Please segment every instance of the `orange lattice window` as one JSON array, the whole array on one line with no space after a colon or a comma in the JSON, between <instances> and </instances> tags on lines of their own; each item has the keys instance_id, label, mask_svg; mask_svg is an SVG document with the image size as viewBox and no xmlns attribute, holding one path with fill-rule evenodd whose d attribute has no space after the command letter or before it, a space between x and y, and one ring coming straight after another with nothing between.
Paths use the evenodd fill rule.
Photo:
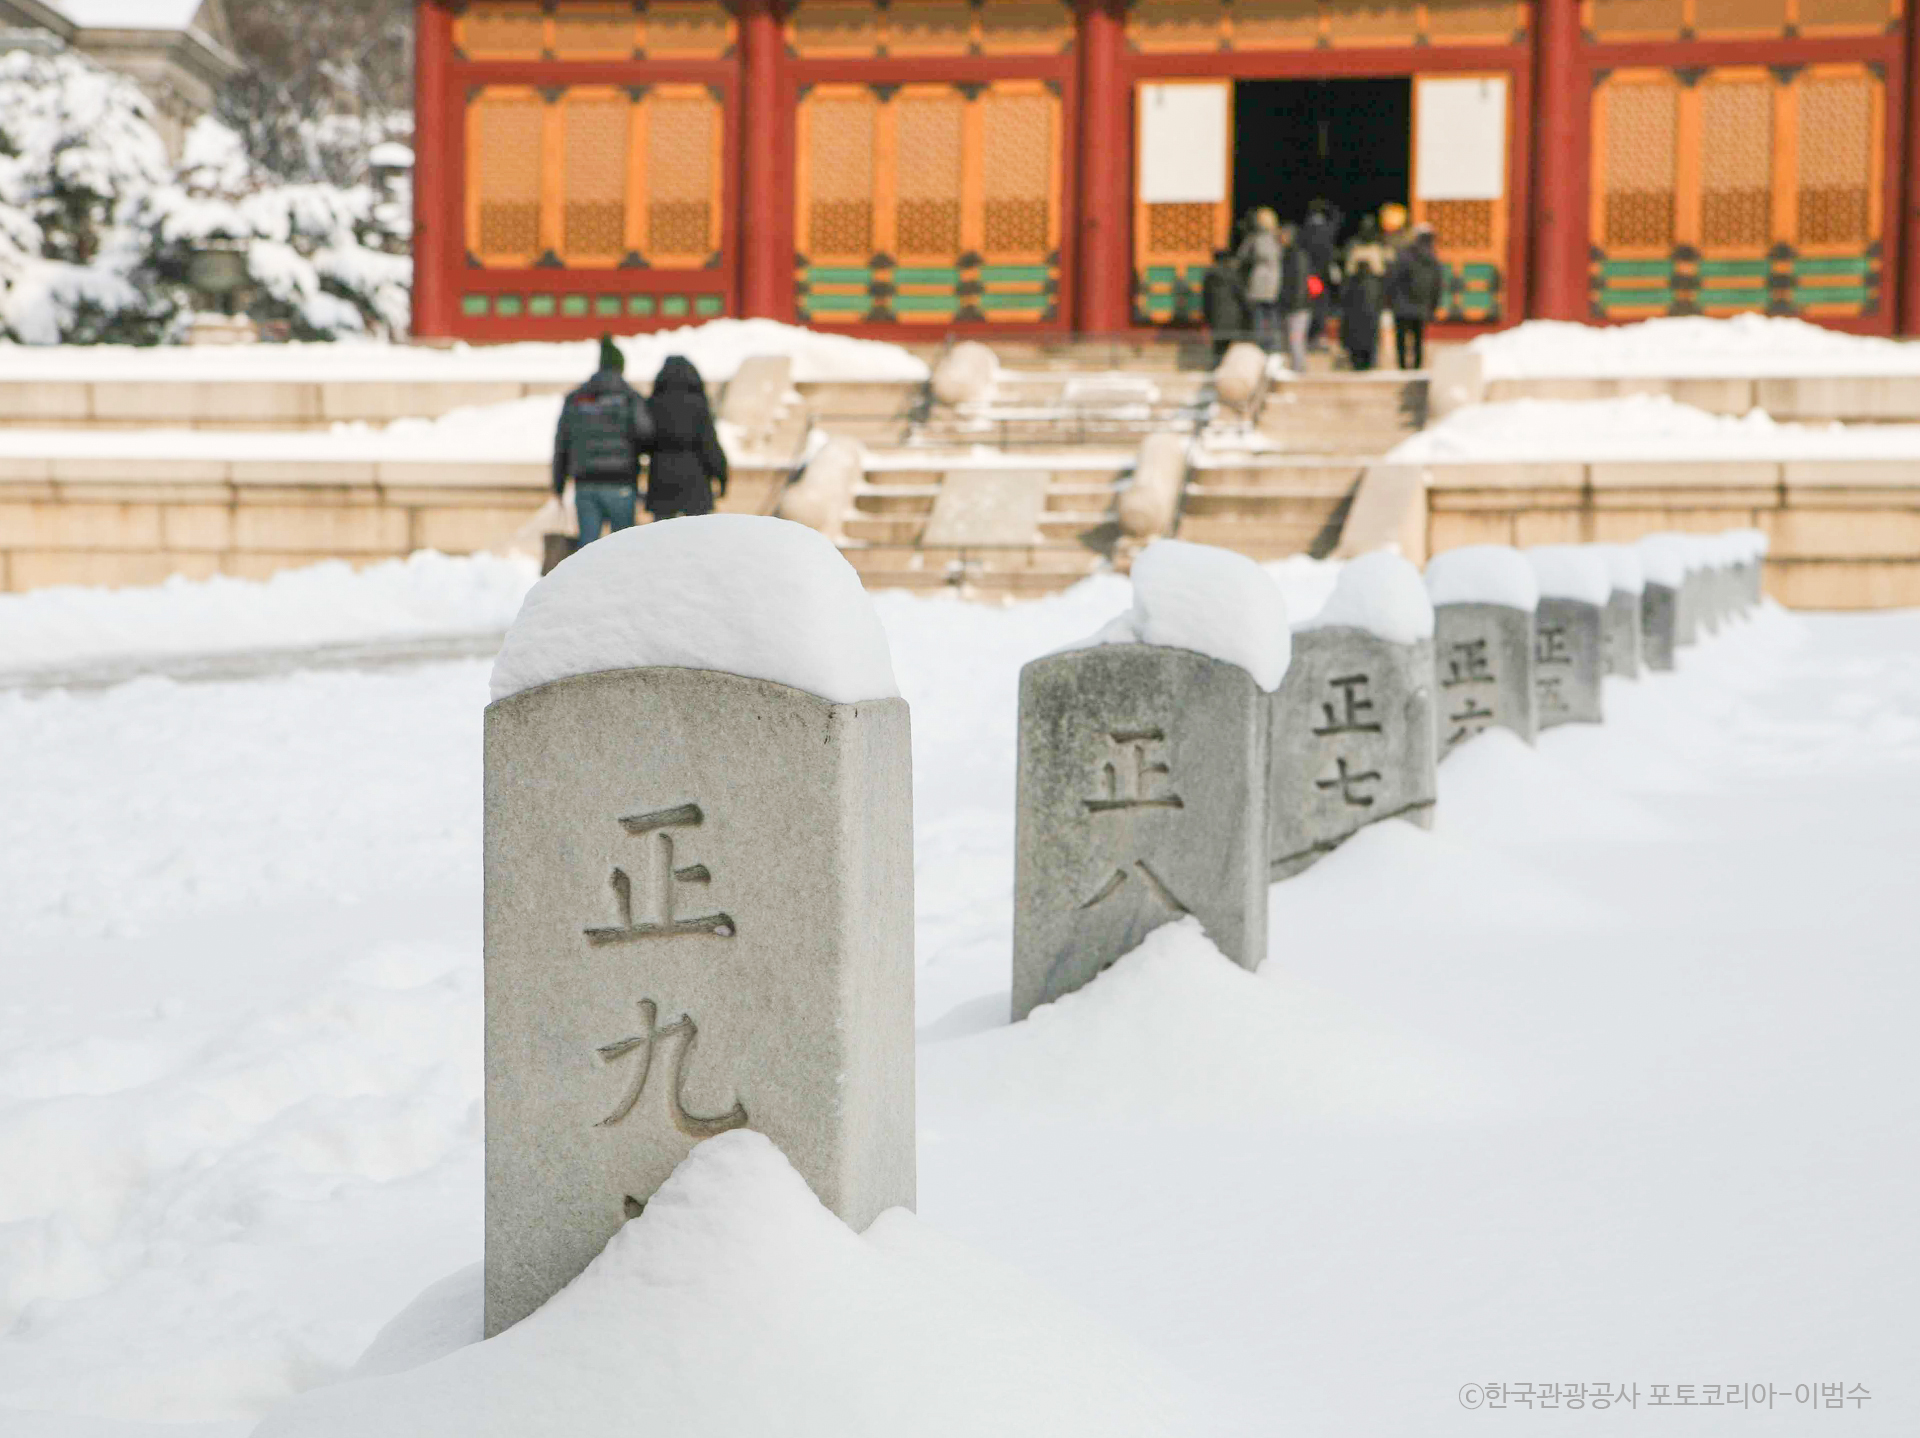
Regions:
<instances>
[{"instance_id":1,"label":"orange lattice window","mask_svg":"<svg viewBox=\"0 0 1920 1438\"><path fill-rule=\"evenodd\" d=\"M1315 45L1320 29L1320 7L1317 0L1230 0L1229 21L1233 45L1236 49L1299 48Z\"/></svg>"},{"instance_id":2,"label":"orange lattice window","mask_svg":"<svg viewBox=\"0 0 1920 1438\"><path fill-rule=\"evenodd\" d=\"M1603 41L1655 38L1678 39L1686 24L1686 8L1684 0L1588 0L1586 7L1586 27Z\"/></svg>"},{"instance_id":3,"label":"orange lattice window","mask_svg":"<svg viewBox=\"0 0 1920 1438\"><path fill-rule=\"evenodd\" d=\"M1209 253L1214 248L1216 233L1216 204L1168 202L1144 205L1147 222L1147 248L1157 254Z\"/></svg>"},{"instance_id":4,"label":"orange lattice window","mask_svg":"<svg viewBox=\"0 0 1920 1438\"><path fill-rule=\"evenodd\" d=\"M1810 36L1878 34L1897 24L1901 14L1900 0L1799 0L1798 32Z\"/></svg>"},{"instance_id":5,"label":"orange lattice window","mask_svg":"<svg viewBox=\"0 0 1920 1438\"><path fill-rule=\"evenodd\" d=\"M607 89L569 91L560 104L563 163L560 258L569 265L612 265L626 254L625 232L631 103L623 92Z\"/></svg>"},{"instance_id":6,"label":"orange lattice window","mask_svg":"<svg viewBox=\"0 0 1920 1438\"><path fill-rule=\"evenodd\" d=\"M704 0L699 3L667 3L650 4L646 10L642 44L645 54L651 58L713 59L725 56L734 42L734 21L723 5Z\"/></svg>"},{"instance_id":7,"label":"orange lattice window","mask_svg":"<svg viewBox=\"0 0 1920 1438\"><path fill-rule=\"evenodd\" d=\"M723 117L720 105L704 87L689 85L656 86L647 96L644 115L646 200L642 249L650 264L684 268L702 264L719 248L721 177L719 164Z\"/></svg>"},{"instance_id":8,"label":"orange lattice window","mask_svg":"<svg viewBox=\"0 0 1920 1438\"><path fill-rule=\"evenodd\" d=\"M816 262L823 257L854 258L864 265L875 252L874 226L877 101L871 92L859 87L821 87L806 98L802 108L804 181L798 188L801 211L799 218L804 250Z\"/></svg>"},{"instance_id":9,"label":"orange lattice window","mask_svg":"<svg viewBox=\"0 0 1920 1438\"><path fill-rule=\"evenodd\" d=\"M881 9L869 0L804 0L793 8L788 24L789 42L801 58L825 57L855 57L879 55L883 41L883 19Z\"/></svg>"},{"instance_id":10,"label":"orange lattice window","mask_svg":"<svg viewBox=\"0 0 1920 1438\"><path fill-rule=\"evenodd\" d=\"M1225 35L1224 10L1218 0L1137 0L1127 15L1128 36L1137 50L1148 53L1203 53L1218 50Z\"/></svg>"},{"instance_id":11,"label":"orange lattice window","mask_svg":"<svg viewBox=\"0 0 1920 1438\"><path fill-rule=\"evenodd\" d=\"M1874 238L1872 206L1873 176L1876 159L1874 82L1865 74L1807 79L1798 86L1798 164L1796 206L1798 239L1801 245L1862 248Z\"/></svg>"},{"instance_id":12,"label":"orange lattice window","mask_svg":"<svg viewBox=\"0 0 1920 1438\"><path fill-rule=\"evenodd\" d=\"M538 93L523 87L490 87L470 101L467 118L467 248L482 264L509 267L531 264L543 250L541 219L544 133L547 107Z\"/></svg>"},{"instance_id":13,"label":"orange lattice window","mask_svg":"<svg viewBox=\"0 0 1920 1438\"><path fill-rule=\"evenodd\" d=\"M1773 82L1765 77L1747 81L1703 82L1700 91L1700 240L1704 249L1765 249L1772 239Z\"/></svg>"},{"instance_id":14,"label":"orange lattice window","mask_svg":"<svg viewBox=\"0 0 1920 1438\"><path fill-rule=\"evenodd\" d=\"M906 56L957 56L967 54L973 42L973 7L964 0L903 0L889 7L887 19L889 54Z\"/></svg>"},{"instance_id":15,"label":"orange lattice window","mask_svg":"<svg viewBox=\"0 0 1920 1438\"><path fill-rule=\"evenodd\" d=\"M1425 222L1433 227L1436 247L1443 252L1458 251L1489 251L1495 246L1495 202L1491 200L1428 200L1424 207Z\"/></svg>"},{"instance_id":16,"label":"orange lattice window","mask_svg":"<svg viewBox=\"0 0 1920 1438\"><path fill-rule=\"evenodd\" d=\"M1472 42L1507 43L1526 28L1526 17L1524 7L1509 0L1427 0L1425 29L1429 37L1436 42Z\"/></svg>"},{"instance_id":17,"label":"orange lattice window","mask_svg":"<svg viewBox=\"0 0 1920 1438\"><path fill-rule=\"evenodd\" d=\"M602 0L602 3L586 5L571 3L557 10L552 19L552 51L556 59L571 61L622 60L630 58L636 48L638 25L632 5L621 0Z\"/></svg>"},{"instance_id":18,"label":"orange lattice window","mask_svg":"<svg viewBox=\"0 0 1920 1438\"><path fill-rule=\"evenodd\" d=\"M546 18L540 5L533 0L478 0L454 21L454 43L461 53L473 60L539 60L545 50Z\"/></svg>"},{"instance_id":19,"label":"orange lattice window","mask_svg":"<svg viewBox=\"0 0 1920 1438\"><path fill-rule=\"evenodd\" d=\"M1602 243L1607 250L1638 249L1669 250L1675 242L1677 154L1678 87L1666 79L1647 83L1617 83L1605 91Z\"/></svg>"},{"instance_id":20,"label":"orange lattice window","mask_svg":"<svg viewBox=\"0 0 1920 1438\"><path fill-rule=\"evenodd\" d=\"M1789 23L1789 0L1692 0L1695 6L1692 25L1695 34L1705 38L1761 38L1783 35ZM1807 0L1801 0L1801 9L1807 8Z\"/></svg>"},{"instance_id":21,"label":"orange lattice window","mask_svg":"<svg viewBox=\"0 0 1920 1438\"><path fill-rule=\"evenodd\" d=\"M1326 15L1329 38L1334 44L1352 44L1357 43L1414 45L1419 31L1418 5L1413 0L1363 0L1363 3L1331 4L1327 6Z\"/></svg>"},{"instance_id":22,"label":"orange lattice window","mask_svg":"<svg viewBox=\"0 0 1920 1438\"><path fill-rule=\"evenodd\" d=\"M983 251L990 256L1044 256L1057 245L1054 227L1055 134L1057 101L1051 93L1038 88L1003 86L989 90L980 100L982 143L982 217Z\"/></svg>"},{"instance_id":23,"label":"orange lattice window","mask_svg":"<svg viewBox=\"0 0 1920 1438\"><path fill-rule=\"evenodd\" d=\"M896 187L895 247L902 256L952 258L962 250L962 216L963 158L966 100L949 86L903 91L894 101Z\"/></svg>"},{"instance_id":24,"label":"orange lattice window","mask_svg":"<svg viewBox=\"0 0 1920 1438\"><path fill-rule=\"evenodd\" d=\"M980 9L981 45L982 53L999 55L1059 53L1069 46L1073 37L1074 17L1069 7L1054 0L985 0Z\"/></svg>"}]
</instances>

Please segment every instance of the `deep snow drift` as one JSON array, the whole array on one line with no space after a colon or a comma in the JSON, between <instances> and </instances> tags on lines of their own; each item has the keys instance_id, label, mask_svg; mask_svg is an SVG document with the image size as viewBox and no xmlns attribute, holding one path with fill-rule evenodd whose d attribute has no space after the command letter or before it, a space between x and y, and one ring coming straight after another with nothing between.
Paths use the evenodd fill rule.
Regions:
<instances>
[{"instance_id":1,"label":"deep snow drift","mask_svg":"<svg viewBox=\"0 0 1920 1438\"><path fill-rule=\"evenodd\" d=\"M1744 314L1727 318L1667 317L1608 327L1537 319L1472 341L1488 378L1547 377L1878 375L1920 373L1920 345L1835 331L1795 318Z\"/></svg>"},{"instance_id":2,"label":"deep snow drift","mask_svg":"<svg viewBox=\"0 0 1920 1438\"><path fill-rule=\"evenodd\" d=\"M1721 1406L1643 1420L1690 1434L1811 1431L1793 1386L1842 1381L1874 1395L1833 1422L1856 1434L1912 1434L1920 1173L1911 879L1920 815L1920 615L1760 616L1682 653L1678 673L1608 683L1606 726L1553 729L1535 750L1490 732L1445 761L1434 831L1382 824L1274 891L1269 962L1247 976L1176 927L1034 1022L1007 1026L1016 677L1021 664L1095 629L1132 602L1127 582L1108 577L1017 607L878 595L901 692L914 707L920 1044L920 1236L1000 1261L1105 1323L1208 1396L1195 1425L1208 1435L1479 1435L1509 1421L1460 1406L1464 1383L1633 1383L1774 1385L1773 1417ZM394 1372L459 1340L480 1243L479 745L489 666L473 660L405 671L301 673L240 685L142 681L96 694L0 695L0 962L0 1432L32 1438L236 1438L272 1409L347 1376L383 1324L409 1313L362 1370ZM703 1350L709 1388L779 1371L780 1351ZM879 1235L821 1241L855 1267L912 1274ZM666 1390L635 1386L625 1421L651 1424ZM993 1297L1014 1333L1056 1309Z\"/></svg>"}]
</instances>

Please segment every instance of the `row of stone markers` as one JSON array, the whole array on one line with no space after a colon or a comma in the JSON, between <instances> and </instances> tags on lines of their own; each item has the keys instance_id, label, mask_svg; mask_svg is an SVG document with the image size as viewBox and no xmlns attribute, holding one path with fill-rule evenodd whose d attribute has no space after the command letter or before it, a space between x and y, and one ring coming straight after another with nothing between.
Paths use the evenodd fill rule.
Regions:
<instances>
[{"instance_id":1,"label":"row of stone markers","mask_svg":"<svg viewBox=\"0 0 1920 1438\"><path fill-rule=\"evenodd\" d=\"M485 731L486 1313L489 1336L519 1321L582 1271L701 1141L744 1126L774 1141L824 1204L855 1229L915 1199L913 827L909 722L874 603L839 550L806 526L759 516L710 514L621 531L566 558L530 592L494 667ZM1165 921L1193 915L1224 954L1250 969L1265 957L1269 882L1301 871L1366 825L1389 817L1431 823L1440 755L1484 727L1598 720L1602 670L1632 676L1758 600L1760 543L1753 536L1665 537L1627 549L1455 550L1420 572L1385 552L1348 563L1323 610L1295 631L1273 578L1244 555L1162 540L1136 557L1133 607L1084 643L1031 662L1020 676L1013 1017L1086 984Z\"/></svg>"},{"instance_id":2,"label":"row of stone markers","mask_svg":"<svg viewBox=\"0 0 1920 1438\"><path fill-rule=\"evenodd\" d=\"M1164 922L1192 914L1226 956L1252 970L1266 956L1267 882L1297 874L1369 823L1396 818L1431 825L1439 759L1490 726L1506 727L1531 744L1541 728L1603 721L1605 676L1673 669L1675 651L1760 602L1765 537L1755 530L1706 536L1656 535L1632 545L1474 546L1435 555L1422 578L1409 562L1383 551L1345 565L1327 605L1279 648L1281 673L1255 674L1234 659L1250 647L1227 591L1285 614L1281 593L1250 560L1169 540L1152 545L1135 565L1135 610L1084 644L1030 663L1022 673L1012 994L1014 1019L1087 983ZM1193 550L1177 568L1152 561Z\"/></svg>"}]
</instances>

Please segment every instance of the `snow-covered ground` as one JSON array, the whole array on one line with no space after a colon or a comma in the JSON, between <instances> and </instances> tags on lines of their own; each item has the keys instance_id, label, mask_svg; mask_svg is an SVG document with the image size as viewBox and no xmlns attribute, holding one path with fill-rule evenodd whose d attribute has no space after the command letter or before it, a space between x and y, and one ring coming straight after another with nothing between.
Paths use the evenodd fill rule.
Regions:
<instances>
[{"instance_id":1,"label":"snow-covered ground","mask_svg":"<svg viewBox=\"0 0 1920 1438\"><path fill-rule=\"evenodd\" d=\"M1638 395L1585 401L1525 399L1466 406L1404 440L1389 453L1389 460L1406 463L1563 461L1649 461L1920 460L1920 424L1821 424L1782 422L1757 409L1738 417L1707 412L1665 396Z\"/></svg>"},{"instance_id":2,"label":"snow-covered ground","mask_svg":"<svg viewBox=\"0 0 1920 1438\"><path fill-rule=\"evenodd\" d=\"M1488 379L1547 377L1757 377L1831 375L1859 376L1920 374L1920 344L1845 333L1791 318L1744 314L1728 318L1686 317L1658 318L1632 324L1604 326L1536 320L1472 341Z\"/></svg>"},{"instance_id":3,"label":"snow-covered ground","mask_svg":"<svg viewBox=\"0 0 1920 1438\"><path fill-rule=\"evenodd\" d=\"M593 370L598 350L594 341L540 342L436 348L347 340L327 343L170 347L112 345L47 347L0 344L0 382L21 380L214 382L447 381L577 382ZM744 359L757 355L791 355L795 381L860 380L925 380L927 366L898 345L820 332L761 319L719 319L694 326L619 337L630 380L648 381L669 354L687 355L708 381L729 379Z\"/></svg>"},{"instance_id":4,"label":"snow-covered ground","mask_svg":"<svg viewBox=\"0 0 1920 1438\"><path fill-rule=\"evenodd\" d=\"M915 713L920 1038L920 1224L822 1268L840 1284L858 1263L893 1285L958 1281L968 1249L1024 1272L1209 1394L1199 1432L1472 1435L1520 1421L1464 1407L1494 1385L1638 1384L1640 1408L1690 1383L1696 1407L1652 1420L1682 1434L1819 1431L1795 1385L1863 1387L1835 1429L1892 1436L1920 1430L1912 1354L1920 1351L1920 1122L1911 865L1920 827L1920 614L1759 617L1684 653L1679 674L1608 683L1606 726L1552 730L1533 751L1495 731L1446 761L1435 830L1381 825L1274 892L1269 962L1250 977L1175 930L1029 1024L1007 1026L1016 676L1022 661L1093 631L1129 604L1129 585L1112 576L1018 607L881 595L898 680ZM464 661L399 672L305 672L248 684L133 683L97 694L0 695L0 954L0 1433L31 1438L236 1437L291 1395L340 1379L389 1317L480 1255L479 739L488 665ZM751 1388L781 1364L758 1326L711 1361L706 1388ZM736 1185L729 1221L744 1235L799 1213ZM864 1432L867 1417L796 1404L782 1433ZM921 1356L954 1334L917 1310L900 1340ZM1759 1385L1761 1409L1701 1406L1708 1385ZM631 1399L648 1432L677 1432L650 1385ZM1299 562L1276 577L1306 597L1327 588ZM1036 1307L1012 1332L1072 1322ZM470 1301L470 1276L441 1291L440 1309Z\"/></svg>"}]
</instances>

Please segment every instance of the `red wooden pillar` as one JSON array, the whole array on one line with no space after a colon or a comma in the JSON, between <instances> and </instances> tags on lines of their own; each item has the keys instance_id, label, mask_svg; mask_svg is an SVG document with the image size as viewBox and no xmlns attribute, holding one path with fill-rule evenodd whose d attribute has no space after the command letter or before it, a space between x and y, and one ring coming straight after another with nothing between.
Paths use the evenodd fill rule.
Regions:
<instances>
[{"instance_id":1,"label":"red wooden pillar","mask_svg":"<svg viewBox=\"0 0 1920 1438\"><path fill-rule=\"evenodd\" d=\"M1910 0L1907 6L1906 46L1904 84L1900 103L1889 108L1898 117L1903 134L1901 215L1894 231L1898 245L1897 255L1899 292L1898 333L1920 337L1920 5Z\"/></svg>"},{"instance_id":2,"label":"red wooden pillar","mask_svg":"<svg viewBox=\"0 0 1920 1438\"><path fill-rule=\"evenodd\" d=\"M1534 49L1533 122L1532 246L1529 313L1532 317L1573 320L1587 317L1587 164L1582 149L1588 131L1579 55L1581 36L1579 0L1535 0L1531 33Z\"/></svg>"},{"instance_id":3,"label":"red wooden pillar","mask_svg":"<svg viewBox=\"0 0 1920 1438\"><path fill-rule=\"evenodd\" d=\"M792 207L790 192L792 165L785 163L784 136L791 127L791 115L784 110L778 65L785 46L777 0L742 0L738 14L742 61L739 257L740 312L745 316L791 320L793 302L793 251L785 232Z\"/></svg>"},{"instance_id":4,"label":"red wooden pillar","mask_svg":"<svg viewBox=\"0 0 1920 1438\"><path fill-rule=\"evenodd\" d=\"M412 242L413 270L411 328L415 336L442 337L453 334L454 308L451 280L455 272L461 226L459 189L448 172L446 126L452 121L448 98L448 67L452 46L452 16L434 0L418 0L416 7L415 160L412 173L414 214Z\"/></svg>"},{"instance_id":5,"label":"red wooden pillar","mask_svg":"<svg viewBox=\"0 0 1920 1438\"><path fill-rule=\"evenodd\" d=\"M1082 333L1110 333L1129 328L1132 316L1130 245L1131 175L1131 100L1125 72L1124 0L1085 0L1079 15L1080 68L1079 158L1080 187L1076 322Z\"/></svg>"}]
</instances>

